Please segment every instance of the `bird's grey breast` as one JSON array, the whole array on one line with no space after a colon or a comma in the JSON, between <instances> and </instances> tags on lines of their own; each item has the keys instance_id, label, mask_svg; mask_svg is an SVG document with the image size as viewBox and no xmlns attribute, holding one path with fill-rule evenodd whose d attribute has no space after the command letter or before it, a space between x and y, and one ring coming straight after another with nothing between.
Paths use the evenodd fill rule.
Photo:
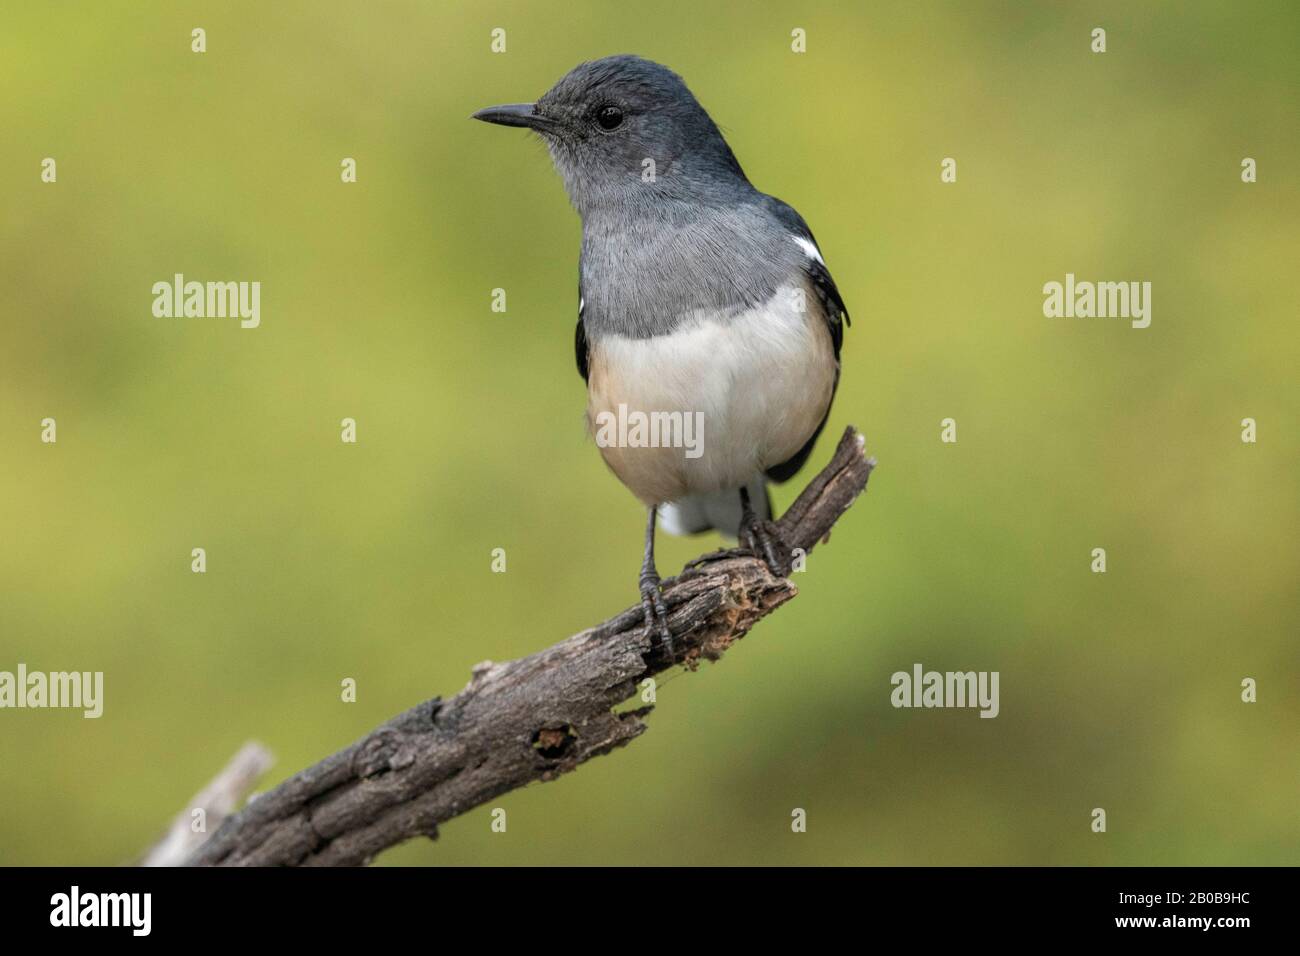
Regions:
<instances>
[{"instance_id":1,"label":"bird's grey breast","mask_svg":"<svg viewBox=\"0 0 1300 956\"><path fill-rule=\"evenodd\" d=\"M686 205L633 214L621 209L584 216L580 279L583 324L588 337L596 339L608 334L639 339L668 334L684 323L706 316L722 323L764 303L799 273L806 255L792 239L790 230L757 201L712 207Z\"/></svg>"}]
</instances>

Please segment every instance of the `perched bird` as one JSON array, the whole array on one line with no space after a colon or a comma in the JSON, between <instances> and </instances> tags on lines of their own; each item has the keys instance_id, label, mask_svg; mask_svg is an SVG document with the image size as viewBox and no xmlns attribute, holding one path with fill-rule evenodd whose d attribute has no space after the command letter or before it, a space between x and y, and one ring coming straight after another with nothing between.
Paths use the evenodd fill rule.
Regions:
<instances>
[{"instance_id":1,"label":"perched bird","mask_svg":"<svg viewBox=\"0 0 1300 956\"><path fill-rule=\"evenodd\" d=\"M477 120L532 130L543 138L582 223L576 359L588 387L587 420L607 466L647 507L644 557L639 582L647 629L671 653L671 633L654 560L656 514L670 533L686 534L715 529L740 539L777 574L788 575L792 556L772 525L767 481L785 482L803 466L827 418L838 380L845 307L807 223L792 207L753 188L713 120L675 72L641 57L621 54L577 65L536 102L489 107L472 114ZM694 448L620 430L619 441L602 440L598 425L639 412L656 421L698 422L701 430Z\"/></svg>"}]
</instances>

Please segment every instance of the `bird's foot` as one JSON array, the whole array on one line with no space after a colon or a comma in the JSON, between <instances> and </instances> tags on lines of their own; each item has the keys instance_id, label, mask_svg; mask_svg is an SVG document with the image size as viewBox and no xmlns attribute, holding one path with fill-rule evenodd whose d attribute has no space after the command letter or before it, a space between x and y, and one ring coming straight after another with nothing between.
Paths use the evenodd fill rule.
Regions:
<instances>
[{"instance_id":1,"label":"bird's foot","mask_svg":"<svg viewBox=\"0 0 1300 956\"><path fill-rule=\"evenodd\" d=\"M668 612L661 593L659 574L652 572L641 574L639 584L647 634L652 644L659 643L670 660L673 656L672 632L668 622Z\"/></svg>"},{"instance_id":2,"label":"bird's foot","mask_svg":"<svg viewBox=\"0 0 1300 956\"><path fill-rule=\"evenodd\" d=\"M771 520L760 519L751 512L746 516L748 520L741 528L741 539L755 556L763 560L769 570L777 577L786 578L792 573L793 559L792 550L783 539L775 524Z\"/></svg>"}]
</instances>

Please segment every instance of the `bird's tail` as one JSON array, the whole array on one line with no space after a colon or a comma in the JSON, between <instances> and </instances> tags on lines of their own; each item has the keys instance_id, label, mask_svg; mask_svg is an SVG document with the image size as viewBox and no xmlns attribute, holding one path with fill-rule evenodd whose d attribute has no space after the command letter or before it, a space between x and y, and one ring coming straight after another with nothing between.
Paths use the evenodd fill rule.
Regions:
<instances>
[{"instance_id":1,"label":"bird's tail","mask_svg":"<svg viewBox=\"0 0 1300 956\"><path fill-rule=\"evenodd\" d=\"M738 488L690 496L660 505L658 509L659 520L664 530L673 535L689 535L714 529L731 538L738 538L742 511ZM771 518L771 504L765 478L761 474L754 477L747 486L752 506L760 519Z\"/></svg>"}]
</instances>

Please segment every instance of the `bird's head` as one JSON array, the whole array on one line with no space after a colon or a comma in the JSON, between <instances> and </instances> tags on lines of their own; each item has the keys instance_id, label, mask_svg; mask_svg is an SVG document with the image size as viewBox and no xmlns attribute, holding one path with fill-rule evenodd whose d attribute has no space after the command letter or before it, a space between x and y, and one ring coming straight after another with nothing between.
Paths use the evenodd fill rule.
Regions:
<instances>
[{"instance_id":1,"label":"bird's head","mask_svg":"<svg viewBox=\"0 0 1300 956\"><path fill-rule=\"evenodd\" d=\"M620 55L583 63L564 76L536 102L490 107L472 114L474 119L533 130L544 139L574 205L583 214L602 207L646 206L653 196L703 202L721 200L738 187L749 188L743 172L714 122L677 74L658 64L636 56Z\"/></svg>"}]
</instances>

